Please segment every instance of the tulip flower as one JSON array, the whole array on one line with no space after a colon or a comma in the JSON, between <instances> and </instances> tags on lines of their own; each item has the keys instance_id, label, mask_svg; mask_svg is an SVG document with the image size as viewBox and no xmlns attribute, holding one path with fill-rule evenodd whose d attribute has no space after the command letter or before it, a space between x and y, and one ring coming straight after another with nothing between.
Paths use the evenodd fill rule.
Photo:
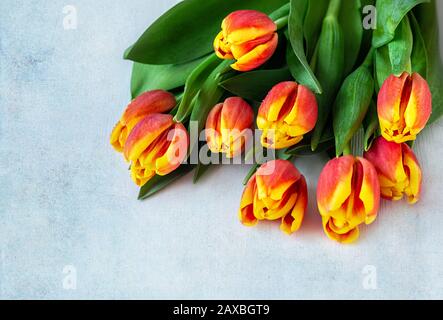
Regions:
<instances>
[{"instance_id":1,"label":"tulip flower","mask_svg":"<svg viewBox=\"0 0 443 320\"><path fill-rule=\"evenodd\" d=\"M432 99L430 89L426 81L417 73L409 74L404 72L401 76L397 77L393 75L389 76L385 81L382 86L379 93L377 107L382 136L387 140L401 143L412 140L415 140L417 135L425 126L430 117L432 110Z\"/></svg>"},{"instance_id":2,"label":"tulip flower","mask_svg":"<svg viewBox=\"0 0 443 320\"><path fill-rule=\"evenodd\" d=\"M308 88L295 82L288 81L280 83L273 87L264 100L259 109L257 119L257 125L259 129L263 131L261 142L263 146L267 148L278 149L286 148L295 145L303 139L303 135L312 130L315 126L318 114L318 108L315 96Z\"/></svg>"},{"instance_id":3,"label":"tulip flower","mask_svg":"<svg viewBox=\"0 0 443 320\"><path fill-rule=\"evenodd\" d=\"M142 186L155 175L166 175L177 169L186 158L189 145L189 136L184 126L180 123L174 122L172 116L168 114L150 114L142 119L133 129L129 135L124 148L124 156L126 160L131 162L131 177L137 185Z\"/></svg>"},{"instance_id":4,"label":"tulip flower","mask_svg":"<svg viewBox=\"0 0 443 320\"><path fill-rule=\"evenodd\" d=\"M379 179L381 192L382 197L389 200L401 200L405 194L408 202L412 204L418 201L420 195L422 178L422 174L420 166L414 153L406 143L398 144L386 140L381 136L374 141L372 146L369 151L365 152L364 157L373 164L377 171Z\"/></svg>"},{"instance_id":5,"label":"tulip flower","mask_svg":"<svg viewBox=\"0 0 443 320\"><path fill-rule=\"evenodd\" d=\"M176 104L176 100L174 96L168 92L161 90L155 90L146 92L134 99L127 107L123 115L112 131L110 141L115 150L119 152L123 151L127 138L131 131L139 121L149 114L156 113L162 113L170 111Z\"/></svg>"},{"instance_id":6,"label":"tulip flower","mask_svg":"<svg viewBox=\"0 0 443 320\"><path fill-rule=\"evenodd\" d=\"M230 66L237 71L250 71L264 64L275 52L278 43L277 26L266 14L252 10L240 10L231 13L224 19L221 26L222 30L217 36L214 41L214 49L217 56L222 59L234 59L237 61Z\"/></svg>"},{"instance_id":7,"label":"tulip flower","mask_svg":"<svg viewBox=\"0 0 443 320\"><path fill-rule=\"evenodd\" d=\"M240 221L247 226L252 226L263 220L281 220L281 230L288 234L295 232L300 228L307 205L307 189L306 180L292 163L286 160L274 160L263 164L251 178L248 183L243 193L239 213Z\"/></svg>"},{"instance_id":8,"label":"tulip flower","mask_svg":"<svg viewBox=\"0 0 443 320\"><path fill-rule=\"evenodd\" d=\"M248 130L252 129L254 118L254 112L250 105L241 98L237 97L232 97L227 99L222 103L217 104L209 113L206 123L206 129L205 131L207 144L210 150L215 153L225 153L228 158L231 158L241 153L248 139Z\"/></svg>"},{"instance_id":9,"label":"tulip flower","mask_svg":"<svg viewBox=\"0 0 443 320\"><path fill-rule=\"evenodd\" d=\"M329 238L342 243L350 243L356 240L359 235L359 225L363 223L368 224L372 223L376 218L379 207L380 197L380 188L376 170L370 162L362 158L349 155L331 160L325 166L320 175L317 188L317 202L319 211L322 217L324 231Z\"/></svg>"}]
</instances>

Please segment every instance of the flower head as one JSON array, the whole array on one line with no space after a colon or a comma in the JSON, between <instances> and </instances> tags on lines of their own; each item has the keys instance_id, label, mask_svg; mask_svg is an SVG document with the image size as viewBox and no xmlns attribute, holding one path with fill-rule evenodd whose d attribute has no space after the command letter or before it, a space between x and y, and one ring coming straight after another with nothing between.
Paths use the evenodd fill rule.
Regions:
<instances>
[{"instance_id":1,"label":"flower head","mask_svg":"<svg viewBox=\"0 0 443 320\"><path fill-rule=\"evenodd\" d=\"M214 50L218 57L222 59L233 59L238 60L230 66L237 71L250 71L264 64L275 52L278 43L277 26L266 14L252 10L240 10L231 13L222 22L222 29L214 41Z\"/></svg>"},{"instance_id":2,"label":"flower head","mask_svg":"<svg viewBox=\"0 0 443 320\"><path fill-rule=\"evenodd\" d=\"M239 212L239 216L242 223L247 226L252 226L261 220L281 220L281 230L289 234L298 230L301 225L307 205L307 187L305 179L291 162L284 160L273 160L262 165L257 171L255 175L251 177L243 193Z\"/></svg>"}]
</instances>

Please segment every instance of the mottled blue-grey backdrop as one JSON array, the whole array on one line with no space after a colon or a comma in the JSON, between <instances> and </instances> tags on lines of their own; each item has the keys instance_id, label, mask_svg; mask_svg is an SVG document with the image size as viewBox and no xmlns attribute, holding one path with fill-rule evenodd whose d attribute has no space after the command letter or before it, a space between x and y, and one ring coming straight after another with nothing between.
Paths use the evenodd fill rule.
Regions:
<instances>
[{"instance_id":1,"label":"mottled blue-grey backdrop","mask_svg":"<svg viewBox=\"0 0 443 320\"><path fill-rule=\"evenodd\" d=\"M379 217L373 225L362 229L360 241L356 245L342 246L330 241L324 236L314 200L315 182L326 158L300 159L295 162L310 182L310 210L300 232L290 237L282 234L276 224L264 224L252 229L245 228L237 221L237 210L242 187L241 182L249 167L229 166L212 170L198 185L193 185L190 175L145 203L136 201L137 189L130 180L127 166L108 144L109 133L129 99L130 63L121 59L125 48L134 42L152 21L177 1L173 0L64 1L2 0L0 6L0 298L230 298L257 299L348 298L363 299L386 298L443 298L443 215L442 124L436 124L421 136L415 147L425 175L422 201L412 208L404 203L383 203ZM63 24L69 4L75 7L78 17L77 29Z\"/></svg>"}]
</instances>

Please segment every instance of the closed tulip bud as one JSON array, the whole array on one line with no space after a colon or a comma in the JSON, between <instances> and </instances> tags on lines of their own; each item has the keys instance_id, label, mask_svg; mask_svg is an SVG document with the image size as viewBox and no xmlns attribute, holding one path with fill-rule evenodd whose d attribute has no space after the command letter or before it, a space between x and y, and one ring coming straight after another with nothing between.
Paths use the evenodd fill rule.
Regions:
<instances>
[{"instance_id":1,"label":"closed tulip bud","mask_svg":"<svg viewBox=\"0 0 443 320\"><path fill-rule=\"evenodd\" d=\"M307 188L306 181L304 177L291 162L284 160L274 160L263 164L251 178L248 183L243 193L239 212L239 216L242 223L247 226L254 226L258 221L265 220L281 220L281 230L286 233L290 234L298 230L301 225L307 205Z\"/></svg>"},{"instance_id":2,"label":"closed tulip bud","mask_svg":"<svg viewBox=\"0 0 443 320\"><path fill-rule=\"evenodd\" d=\"M368 224L372 223L376 218L378 212L380 200L380 188L376 170L372 164L365 159L349 155L330 160L323 169L320 175L317 188L317 202L319 211L322 217L324 230L329 238L342 243L350 243L356 240L359 235L359 225L363 223Z\"/></svg>"},{"instance_id":3,"label":"closed tulip bud","mask_svg":"<svg viewBox=\"0 0 443 320\"><path fill-rule=\"evenodd\" d=\"M267 148L278 149L286 148L295 145L303 139L303 135L312 130L315 126L318 114L318 108L315 96L308 88L295 82L288 81L280 83L273 87L264 100L259 109L257 119L257 125L259 129L263 131L261 139L262 145Z\"/></svg>"},{"instance_id":4,"label":"closed tulip bud","mask_svg":"<svg viewBox=\"0 0 443 320\"><path fill-rule=\"evenodd\" d=\"M386 140L400 143L416 139L416 136L425 126L430 117L432 110L432 99L430 89L427 82L417 73L409 74L405 72L399 77L392 75L387 78L380 89L377 106L379 119L382 135Z\"/></svg>"},{"instance_id":5,"label":"closed tulip bud","mask_svg":"<svg viewBox=\"0 0 443 320\"><path fill-rule=\"evenodd\" d=\"M364 157L372 163L376 169L378 174L380 184L381 194L383 198L391 200L401 200L405 194L408 202L412 204L418 201L420 196L422 177L421 169L417 159L414 153L406 143L399 144L385 140L382 136L374 141L372 146L369 151L365 152Z\"/></svg>"},{"instance_id":6,"label":"closed tulip bud","mask_svg":"<svg viewBox=\"0 0 443 320\"><path fill-rule=\"evenodd\" d=\"M225 153L228 158L231 158L241 153L248 139L251 135L249 131L252 127L254 119L254 112L250 105L241 98L237 97L227 98L223 103L217 104L209 113L206 123L206 129L205 131L207 144L210 150L215 153Z\"/></svg>"},{"instance_id":7,"label":"closed tulip bud","mask_svg":"<svg viewBox=\"0 0 443 320\"><path fill-rule=\"evenodd\" d=\"M124 155L126 160L131 162L131 177L137 185L142 186L155 175L166 175L177 169L186 158L189 145L189 136L184 126L180 123L173 122L173 116L166 114L150 114L142 119L132 130L126 142L124 149Z\"/></svg>"},{"instance_id":8,"label":"closed tulip bud","mask_svg":"<svg viewBox=\"0 0 443 320\"><path fill-rule=\"evenodd\" d=\"M214 49L217 56L222 59L233 59L238 60L230 66L237 71L250 71L264 64L275 52L278 43L277 26L266 14L252 10L241 10L230 13L222 22L222 30L217 36L214 41Z\"/></svg>"},{"instance_id":9,"label":"closed tulip bud","mask_svg":"<svg viewBox=\"0 0 443 320\"><path fill-rule=\"evenodd\" d=\"M134 99L127 107L123 115L112 131L110 140L111 144L117 152L122 152L127 139L131 131L139 121L149 114L156 113L162 113L170 111L176 104L176 100L174 96L168 92L161 90L155 90L146 92Z\"/></svg>"}]
</instances>

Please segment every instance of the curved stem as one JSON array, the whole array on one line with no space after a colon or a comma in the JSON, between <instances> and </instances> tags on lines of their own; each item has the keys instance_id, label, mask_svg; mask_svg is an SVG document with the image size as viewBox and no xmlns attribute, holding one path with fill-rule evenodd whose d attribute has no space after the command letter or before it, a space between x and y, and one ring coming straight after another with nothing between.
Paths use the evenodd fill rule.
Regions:
<instances>
[{"instance_id":1,"label":"curved stem","mask_svg":"<svg viewBox=\"0 0 443 320\"><path fill-rule=\"evenodd\" d=\"M279 30L287 26L288 22L289 16L285 16L283 17L278 19L274 21L277 26L277 30Z\"/></svg>"}]
</instances>

